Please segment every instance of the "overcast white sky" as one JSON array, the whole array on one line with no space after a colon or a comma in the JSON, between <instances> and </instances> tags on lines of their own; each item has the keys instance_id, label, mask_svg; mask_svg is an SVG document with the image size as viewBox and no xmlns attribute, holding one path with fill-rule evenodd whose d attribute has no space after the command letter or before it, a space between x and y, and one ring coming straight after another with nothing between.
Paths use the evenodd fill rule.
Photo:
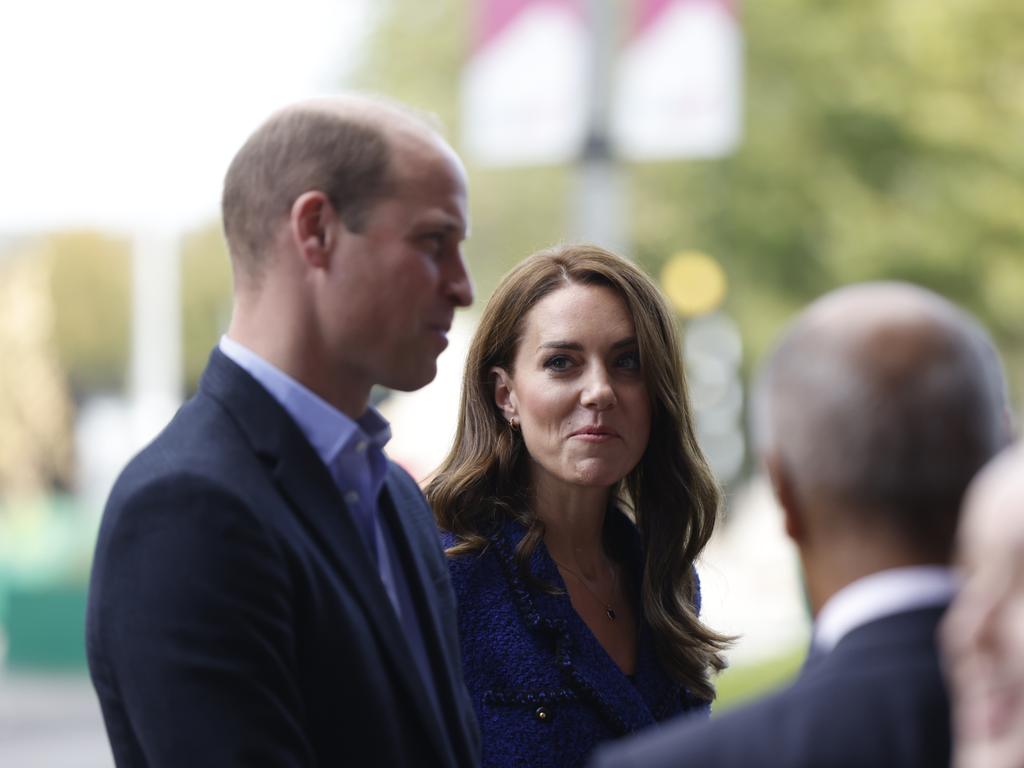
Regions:
<instances>
[{"instance_id":1,"label":"overcast white sky","mask_svg":"<svg viewBox=\"0 0 1024 768\"><path fill-rule=\"evenodd\" d=\"M222 176L233 153L259 121L279 105L307 95L337 90L360 55L372 21L371 0L4 0L0 5L0 236L75 225L173 231L216 216Z\"/></svg>"}]
</instances>

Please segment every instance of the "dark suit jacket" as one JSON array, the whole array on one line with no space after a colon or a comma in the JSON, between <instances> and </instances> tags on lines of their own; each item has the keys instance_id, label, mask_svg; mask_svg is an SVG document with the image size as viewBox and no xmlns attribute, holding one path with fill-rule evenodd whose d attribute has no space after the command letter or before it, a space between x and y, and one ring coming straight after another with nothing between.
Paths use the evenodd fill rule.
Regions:
<instances>
[{"instance_id":1,"label":"dark suit jacket","mask_svg":"<svg viewBox=\"0 0 1024 768\"><path fill-rule=\"evenodd\" d=\"M864 624L843 638L832 652L808 664L791 687L701 724L681 719L655 728L636 738L610 746L597 755L592 768L624 768L638 765L647 768L733 766L737 768L946 768L950 759L949 709L935 645L935 635L942 608L909 611Z\"/></svg>"},{"instance_id":2,"label":"dark suit jacket","mask_svg":"<svg viewBox=\"0 0 1024 768\"><path fill-rule=\"evenodd\" d=\"M251 376L215 349L196 396L185 405L159 437L128 465L116 484L104 513L94 561L87 617L87 656L115 756L120 766L432 766L469 766L478 763L478 732L462 677L454 598L431 514L413 479L391 464L382 503L382 523L390 529L417 611L441 709L431 707L394 610L330 474L292 419Z\"/></svg>"},{"instance_id":3,"label":"dark suit jacket","mask_svg":"<svg viewBox=\"0 0 1024 768\"><path fill-rule=\"evenodd\" d=\"M644 621L639 626L635 674L628 678L611 659L572 606L559 572L542 542L534 549L529 562L531 576L561 591L552 595L521 577L514 553L526 531L512 520L490 535L486 551L448 559L457 598L467 684L481 725L483 768L570 768L583 765L596 745L638 730L685 711L708 713L707 703L695 699L665 671L657 658L652 630ZM633 604L639 606L643 558L636 528L622 513L612 510L606 521L609 536L627 550L626 565L632 576L622 587L632 591ZM445 546L454 545L454 536L444 533ZM694 605L699 611L699 588Z\"/></svg>"}]
</instances>

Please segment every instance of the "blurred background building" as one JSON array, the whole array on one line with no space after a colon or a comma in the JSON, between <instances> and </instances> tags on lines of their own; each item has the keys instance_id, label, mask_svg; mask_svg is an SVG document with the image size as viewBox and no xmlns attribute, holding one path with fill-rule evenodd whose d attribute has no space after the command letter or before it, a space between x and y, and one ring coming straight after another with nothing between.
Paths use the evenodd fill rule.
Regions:
<instances>
[{"instance_id":1,"label":"blurred background building","mask_svg":"<svg viewBox=\"0 0 1024 768\"><path fill-rule=\"evenodd\" d=\"M631 257L660 281L679 313L701 440L728 494L724 520L701 565L707 622L743 636L719 685L725 705L793 671L808 629L795 559L746 443L745 399L750 373L784 323L811 299L840 284L865 279L908 279L935 289L979 315L1000 343L1018 408L1024 388L1024 83L1024 6L1017 0L844 0L840 2L697 0L293 0L287 3L38 0L0 8L0 569L0 763L15 765L110 765L110 759L84 670L82 619L92 547L105 495L118 470L188 396L230 315L230 271L217 217L221 178L236 148L270 110L303 96L355 88L383 93L439 115L470 171L473 234L465 249L477 286L478 304L460 317L434 383L417 394L378 393L395 434L389 452L420 478L436 466L454 432L459 376L476 315L504 272L529 252L565 239L591 239Z\"/></svg>"}]
</instances>

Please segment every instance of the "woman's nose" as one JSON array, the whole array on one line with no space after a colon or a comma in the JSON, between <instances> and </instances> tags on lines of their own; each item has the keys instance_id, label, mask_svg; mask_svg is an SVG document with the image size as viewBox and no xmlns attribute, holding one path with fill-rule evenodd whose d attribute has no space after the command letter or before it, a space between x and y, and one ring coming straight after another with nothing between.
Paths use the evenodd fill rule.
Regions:
<instances>
[{"instance_id":1,"label":"woman's nose","mask_svg":"<svg viewBox=\"0 0 1024 768\"><path fill-rule=\"evenodd\" d=\"M597 410L604 410L616 404L616 395L607 371L602 367L595 367L595 369L589 372L585 380L583 390L581 394L581 403L585 407Z\"/></svg>"}]
</instances>

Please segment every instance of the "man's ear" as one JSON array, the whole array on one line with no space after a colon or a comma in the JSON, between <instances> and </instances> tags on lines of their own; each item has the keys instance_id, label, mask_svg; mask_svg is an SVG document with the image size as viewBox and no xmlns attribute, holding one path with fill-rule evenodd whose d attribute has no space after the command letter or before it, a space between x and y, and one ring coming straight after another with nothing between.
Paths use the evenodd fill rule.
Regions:
<instances>
[{"instance_id":1,"label":"man's ear","mask_svg":"<svg viewBox=\"0 0 1024 768\"><path fill-rule=\"evenodd\" d=\"M511 377L504 368L497 366L491 368L490 372L493 382L495 403L507 421L517 414L518 410Z\"/></svg>"},{"instance_id":2,"label":"man's ear","mask_svg":"<svg viewBox=\"0 0 1024 768\"><path fill-rule=\"evenodd\" d=\"M778 452L774 452L763 456L763 464L770 481L775 496L783 512L785 532L796 543L800 543L807 534L802 507L791 476Z\"/></svg>"},{"instance_id":3,"label":"man's ear","mask_svg":"<svg viewBox=\"0 0 1024 768\"><path fill-rule=\"evenodd\" d=\"M324 193L317 191L308 191L299 196L292 205L289 221L291 238L305 262L311 267L322 268L327 265L329 255L334 245L336 215L332 205Z\"/></svg>"}]
</instances>

